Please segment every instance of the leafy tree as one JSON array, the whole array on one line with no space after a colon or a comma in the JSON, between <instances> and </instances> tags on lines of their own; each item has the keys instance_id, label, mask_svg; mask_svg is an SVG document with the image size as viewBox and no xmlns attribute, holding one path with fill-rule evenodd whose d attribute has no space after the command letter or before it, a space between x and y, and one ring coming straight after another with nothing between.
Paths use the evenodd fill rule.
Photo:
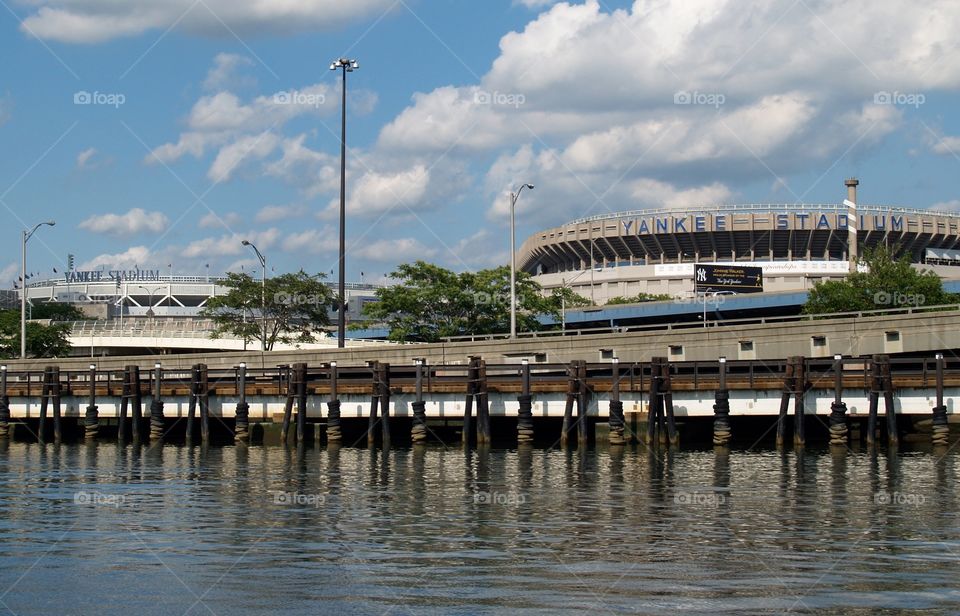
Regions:
<instances>
[{"instance_id":1,"label":"leafy tree","mask_svg":"<svg viewBox=\"0 0 960 616\"><path fill-rule=\"evenodd\" d=\"M506 266L474 272L456 273L433 264L418 261L412 264L401 264L391 275L399 284L377 290L378 301L367 305L364 310L368 316L385 324L390 330L389 339L399 341L436 341L441 338L462 335L503 333L509 331L510 315L510 269ZM559 319L561 298L568 298L571 303L579 303L576 294L557 292L545 297L541 294L541 287L526 272L517 272L516 281L517 303L517 331L534 331L542 328L537 316L550 314Z\"/></svg>"},{"instance_id":2,"label":"leafy tree","mask_svg":"<svg viewBox=\"0 0 960 616\"><path fill-rule=\"evenodd\" d=\"M324 274L310 275L301 270L296 273L289 273L266 279L264 303L261 299L261 281L245 273L229 273L226 280L219 284L229 289L226 294L209 299L200 314L213 320L216 327L211 337L216 338L229 334L251 340L263 341L263 314L267 315L266 349L271 351L276 343L307 343L315 340L315 334L320 327L329 325L329 311L336 303L333 292L323 281ZM265 304L265 311L261 312L261 303Z\"/></svg>"},{"instance_id":3,"label":"leafy tree","mask_svg":"<svg viewBox=\"0 0 960 616\"><path fill-rule=\"evenodd\" d=\"M866 271L858 271L849 275L845 280L836 280L817 283L811 291L803 309L804 314L824 314L829 313L944 304L960 302L956 295L944 291L940 278L931 270L918 270L912 267L908 254L895 259L897 247L878 246L864 251L860 263L866 266Z\"/></svg>"},{"instance_id":4,"label":"leafy tree","mask_svg":"<svg viewBox=\"0 0 960 616\"><path fill-rule=\"evenodd\" d=\"M39 302L33 304L30 315L32 319L45 319L55 321L76 321L88 319L76 305L58 302Z\"/></svg>"},{"instance_id":5,"label":"leafy tree","mask_svg":"<svg viewBox=\"0 0 960 616\"><path fill-rule=\"evenodd\" d=\"M35 322L27 322L26 327L26 349L28 357L58 357L68 355L71 348L68 337L69 333L69 326L61 323L46 325ZM19 310L5 310L0 312L0 357L7 358L19 358L20 346L20 315Z\"/></svg>"},{"instance_id":6,"label":"leafy tree","mask_svg":"<svg viewBox=\"0 0 960 616\"><path fill-rule=\"evenodd\" d=\"M656 301L668 301L673 299L673 296L666 294L657 294L639 293L638 295L631 297L618 296L609 299L606 303L606 305L618 305L642 303Z\"/></svg>"}]
</instances>

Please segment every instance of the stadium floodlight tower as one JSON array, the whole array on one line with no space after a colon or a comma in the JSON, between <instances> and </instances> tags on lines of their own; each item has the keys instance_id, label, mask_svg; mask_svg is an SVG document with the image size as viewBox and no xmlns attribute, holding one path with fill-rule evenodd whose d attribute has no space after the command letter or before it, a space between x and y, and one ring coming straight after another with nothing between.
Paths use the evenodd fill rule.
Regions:
<instances>
[{"instance_id":1,"label":"stadium floodlight tower","mask_svg":"<svg viewBox=\"0 0 960 616\"><path fill-rule=\"evenodd\" d=\"M20 359L26 359L26 294L27 290L26 259L26 247L29 240L42 225L55 226L55 221L51 220L36 224L29 232L25 228L22 232L21 293L21 308L20 323L21 327L20 346Z\"/></svg>"},{"instance_id":2,"label":"stadium floodlight tower","mask_svg":"<svg viewBox=\"0 0 960 616\"><path fill-rule=\"evenodd\" d=\"M534 184L526 183L521 185L517 191L510 191L511 204L510 209L510 257L511 261L510 270L510 339L516 338L516 308L517 304L516 289L516 258L515 235L515 207L523 188L534 189Z\"/></svg>"},{"instance_id":3,"label":"stadium floodlight tower","mask_svg":"<svg viewBox=\"0 0 960 616\"><path fill-rule=\"evenodd\" d=\"M339 58L330 65L330 71L342 70L342 75L341 160L341 177L339 223L339 268L338 291L339 295L338 324L338 348L345 348L346 309L345 286L345 173L346 133L347 73L359 69L358 61L345 58Z\"/></svg>"}]
</instances>

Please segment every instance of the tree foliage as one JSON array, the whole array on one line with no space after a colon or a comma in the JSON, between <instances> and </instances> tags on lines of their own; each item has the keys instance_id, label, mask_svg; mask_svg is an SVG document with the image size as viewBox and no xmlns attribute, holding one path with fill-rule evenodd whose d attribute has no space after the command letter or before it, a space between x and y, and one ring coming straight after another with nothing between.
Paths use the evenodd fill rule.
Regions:
<instances>
[{"instance_id":1,"label":"tree foliage","mask_svg":"<svg viewBox=\"0 0 960 616\"><path fill-rule=\"evenodd\" d=\"M673 299L673 296L666 294L657 294L639 293L638 295L630 297L619 296L611 298L606 302L606 305L618 305L642 303L656 301L668 301Z\"/></svg>"},{"instance_id":2,"label":"tree foliage","mask_svg":"<svg viewBox=\"0 0 960 616\"><path fill-rule=\"evenodd\" d=\"M400 283L377 290L377 302L365 306L366 315L385 324L390 330L389 339L397 341L436 341L442 338L462 335L504 333L510 330L510 270L507 266L459 274L433 264L419 261L399 266L390 276ZM517 331L535 331L543 328L537 316L550 315L559 320L562 300L571 306L587 302L566 288L544 297L540 286L526 272L516 272Z\"/></svg>"},{"instance_id":3,"label":"tree foliage","mask_svg":"<svg viewBox=\"0 0 960 616\"><path fill-rule=\"evenodd\" d=\"M32 319L59 321L76 321L88 319L76 305L59 302L37 302L32 305L30 315Z\"/></svg>"},{"instance_id":4,"label":"tree foliage","mask_svg":"<svg viewBox=\"0 0 960 616\"><path fill-rule=\"evenodd\" d=\"M840 312L910 307L956 303L960 298L944 290L940 278L931 270L917 270L911 266L909 255L893 258L897 251L896 247L877 246L864 251L860 261L866 270L853 273L843 280L834 280L817 283L811 291L803 309L804 314L822 314Z\"/></svg>"},{"instance_id":5,"label":"tree foliage","mask_svg":"<svg viewBox=\"0 0 960 616\"><path fill-rule=\"evenodd\" d=\"M215 321L216 328L211 337L216 338L228 334L259 342L263 339L263 315L267 316L266 349L271 351L276 343L307 343L315 341L315 335L320 328L329 324L329 310L336 305L335 297L329 286L323 282L324 274L310 275L302 271L284 274L266 280L265 291L262 296L261 281L245 273L230 273L220 285L228 289L226 294L209 299L200 314ZM261 313L261 303L265 308Z\"/></svg>"},{"instance_id":6,"label":"tree foliage","mask_svg":"<svg viewBox=\"0 0 960 616\"><path fill-rule=\"evenodd\" d=\"M69 326L63 323L54 323L47 325L36 322L27 322L26 327L26 350L28 357L60 357L68 355L71 348L69 341ZM0 357L7 358L19 358L20 346L20 310L5 310L0 312Z\"/></svg>"}]
</instances>

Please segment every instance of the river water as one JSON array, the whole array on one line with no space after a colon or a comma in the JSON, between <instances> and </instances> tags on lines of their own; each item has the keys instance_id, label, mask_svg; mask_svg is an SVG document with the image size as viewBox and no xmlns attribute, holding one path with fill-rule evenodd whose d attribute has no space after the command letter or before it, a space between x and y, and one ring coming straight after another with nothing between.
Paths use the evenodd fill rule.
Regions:
<instances>
[{"instance_id":1,"label":"river water","mask_svg":"<svg viewBox=\"0 0 960 616\"><path fill-rule=\"evenodd\" d=\"M956 453L900 452L659 451L590 449L586 451L326 448L300 450L277 447L121 447L111 444L38 445L18 442L0 445L0 610L16 614L237 614L271 612L314 614L803 613L864 614L925 610L929 613L960 613L960 510L956 487L960 466Z\"/></svg>"}]
</instances>

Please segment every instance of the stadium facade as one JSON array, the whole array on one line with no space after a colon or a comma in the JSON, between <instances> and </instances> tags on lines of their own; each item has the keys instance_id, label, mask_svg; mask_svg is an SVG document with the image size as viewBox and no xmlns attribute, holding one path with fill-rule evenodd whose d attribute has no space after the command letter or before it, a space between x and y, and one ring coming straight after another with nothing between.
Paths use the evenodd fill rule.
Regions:
<instances>
[{"instance_id":1,"label":"stadium facade","mask_svg":"<svg viewBox=\"0 0 960 616\"><path fill-rule=\"evenodd\" d=\"M531 274L546 289L568 287L600 306L613 297L629 297L644 293L688 297L692 295L694 263L706 263L760 266L764 274L764 292L808 290L819 281L844 278L850 271L850 239L856 237L857 255L865 248L880 245L895 246L917 266L932 269L944 279L960 279L960 214L877 205L859 205L854 212L847 204L749 204L624 212L581 219L531 235L521 246L518 257L518 268ZM856 233L849 232L853 219Z\"/></svg>"}]
</instances>

